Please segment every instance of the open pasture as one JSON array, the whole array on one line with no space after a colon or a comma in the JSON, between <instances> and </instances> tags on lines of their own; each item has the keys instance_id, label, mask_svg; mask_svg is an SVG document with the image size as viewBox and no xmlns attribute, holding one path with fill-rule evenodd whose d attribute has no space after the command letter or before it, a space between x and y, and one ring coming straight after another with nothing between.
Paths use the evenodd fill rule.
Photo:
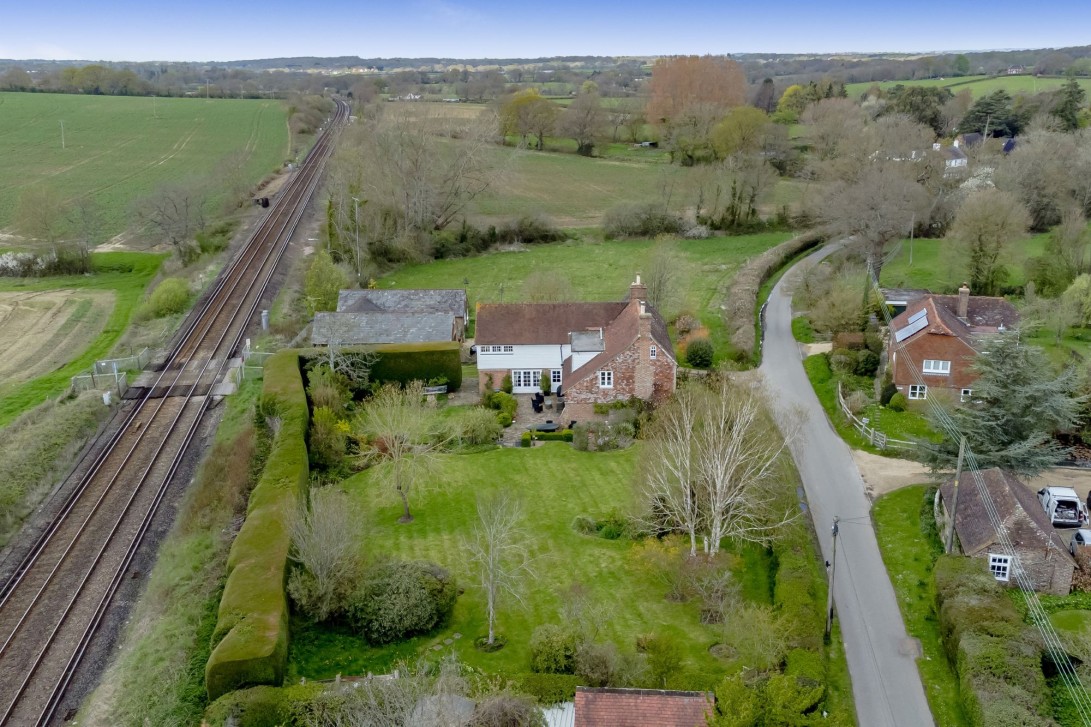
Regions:
<instances>
[{"instance_id":1,"label":"open pasture","mask_svg":"<svg viewBox=\"0 0 1091 727\"><path fill-rule=\"evenodd\" d=\"M953 94L968 89L975 98L1002 89L1010 94L1021 93L1035 93L1056 90L1067 81L1063 78L1041 78L1029 75L1004 75L1002 76L974 76L896 81L852 83L846 85L846 90L850 98L854 98L865 92L873 85L877 85L884 90L889 90L898 85L948 88ZM1091 93L1091 79L1081 77L1078 81L1085 90Z\"/></svg>"},{"instance_id":2,"label":"open pasture","mask_svg":"<svg viewBox=\"0 0 1091 727\"><path fill-rule=\"evenodd\" d=\"M226 169L241 155L241 174L253 185L277 168L290 152L285 106L281 101L219 99L128 97L0 92L0 230L12 227L21 190L38 183L49 187L68 203L89 198L100 210L105 234L118 234L128 226L127 212L132 201L153 191L159 184L197 178L226 177ZM225 195L223 188L213 191L213 205Z\"/></svg>"},{"instance_id":3,"label":"open pasture","mask_svg":"<svg viewBox=\"0 0 1091 727\"><path fill-rule=\"evenodd\" d=\"M82 353L103 330L113 308L115 296L112 290L93 290L55 289L39 291L0 292L0 350L7 352L0 360L0 395L5 394L18 384L58 368Z\"/></svg>"}]
</instances>

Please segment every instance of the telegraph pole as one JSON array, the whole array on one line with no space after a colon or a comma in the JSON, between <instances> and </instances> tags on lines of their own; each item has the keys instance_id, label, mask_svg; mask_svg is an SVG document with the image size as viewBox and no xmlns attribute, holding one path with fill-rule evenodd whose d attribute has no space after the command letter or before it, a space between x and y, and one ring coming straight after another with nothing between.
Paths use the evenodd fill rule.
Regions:
<instances>
[{"instance_id":1,"label":"telegraph pole","mask_svg":"<svg viewBox=\"0 0 1091 727\"><path fill-rule=\"evenodd\" d=\"M961 437L955 476L953 484L953 493L951 506L950 529L946 540L945 553L950 554L953 548L958 499L958 493L963 464L966 441L965 436Z\"/></svg>"},{"instance_id":2,"label":"telegraph pole","mask_svg":"<svg viewBox=\"0 0 1091 727\"><path fill-rule=\"evenodd\" d=\"M60 120L61 139L62 143L62 150L66 148L65 142L64 125L63 120Z\"/></svg>"},{"instance_id":3,"label":"telegraph pole","mask_svg":"<svg viewBox=\"0 0 1091 727\"><path fill-rule=\"evenodd\" d=\"M837 542L839 531L839 516L834 516L832 528L832 539L833 537L831 559L829 566L830 574L828 590L826 625L825 633L827 640L830 636L832 627L834 589L836 566L836 554Z\"/></svg>"}]
</instances>

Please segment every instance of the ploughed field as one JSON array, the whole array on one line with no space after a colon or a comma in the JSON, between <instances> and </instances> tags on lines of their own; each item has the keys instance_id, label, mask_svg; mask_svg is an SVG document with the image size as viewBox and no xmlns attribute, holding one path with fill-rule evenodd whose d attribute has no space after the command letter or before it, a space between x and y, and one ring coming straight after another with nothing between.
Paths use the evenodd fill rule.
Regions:
<instances>
[{"instance_id":1,"label":"ploughed field","mask_svg":"<svg viewBox=\"0 0 1091 727\"><path fill-rule=\"evenodd\" d=\"M0 92L0 230L12 227L20 193L29 185L44 183L69 203L87 197L100 209L104 233L116 234L128 227L130 204L164 183L214 177L222 186L232 167L252 185L277 168L290 151L285 104L272 100L124 97ZM213 193L223 197L223 188Z\"/></svg>"},{"instance_id":2,"label":"ploughed field","mask_svg":"<svg viewBox=\"0 0 1091 727\"><path fill-rule=\"evenodd\" d=\"M104 330L115 302L114 291L57 289L57 290L0 292L0 351L6 352L0 358L0 396L18 384L57 369L81 354Z\"/></svg>"}]
</instances>

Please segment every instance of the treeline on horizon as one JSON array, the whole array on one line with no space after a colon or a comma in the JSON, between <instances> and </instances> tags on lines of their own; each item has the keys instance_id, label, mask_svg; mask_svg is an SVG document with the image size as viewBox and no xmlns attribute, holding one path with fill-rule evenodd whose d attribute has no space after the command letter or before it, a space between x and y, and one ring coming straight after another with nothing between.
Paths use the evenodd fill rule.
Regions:
<instances>
[{"instance_id":1,"label":"treeline on horizon","mask_svg":"<svg viewBox=\"0 0 1091 727\"><path fill-rule=\"evenodd\" d=\"M557 83L579 87L585 80L594 79L602 96L639 96L641 83L650 77L652 57L576 56L524 59L366 58L343 56L330 58L302 57L228 61L220 63L158 62L97 62L0 59L0 90L115 95L196 96L243 98L283 97L289 94L353 93L358 92L396 94L442 87L444 96L453 93L465 100L492 100L512 90L509 85ZM752 90L771 78L781 87L815 81L842 83L874 82L1004 74L1010 67L1039 75L1091 76L1091 45L1066 48L911 55L899 54L742 54L728 55L742 66ZM364 69L352 74L346 69Z\"/></svg>"}]
</instances>

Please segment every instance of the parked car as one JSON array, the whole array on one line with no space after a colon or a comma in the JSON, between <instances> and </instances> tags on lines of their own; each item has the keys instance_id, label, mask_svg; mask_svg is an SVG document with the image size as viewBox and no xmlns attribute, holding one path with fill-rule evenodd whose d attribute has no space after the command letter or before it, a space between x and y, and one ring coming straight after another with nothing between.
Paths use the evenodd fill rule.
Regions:
<instances>
[{"instance_id":1,"label":"parked car","mask_svg":"<svg viewBox=\"0 0 1091 727\"><path fill-rule=\"evenodd\" d=\"M1038 491L1039 501L1054 526L1075 527L1081 527L1088 523L1088 516L1087 509L1075 491L1068 487L1047 487Z\"/></svg>"},{"instance_id":2,"label":"parked car","mask_svg":"<svg viewBox=\"0 0 1091 727\"><path fill-rule=\"evenodd\" d=\"M1078 550L1091 545L1091 529L1081 528L1076 531L1070 540L1069 547L1070 552L1074 557Z\"/></svg>"}]
</instances>

